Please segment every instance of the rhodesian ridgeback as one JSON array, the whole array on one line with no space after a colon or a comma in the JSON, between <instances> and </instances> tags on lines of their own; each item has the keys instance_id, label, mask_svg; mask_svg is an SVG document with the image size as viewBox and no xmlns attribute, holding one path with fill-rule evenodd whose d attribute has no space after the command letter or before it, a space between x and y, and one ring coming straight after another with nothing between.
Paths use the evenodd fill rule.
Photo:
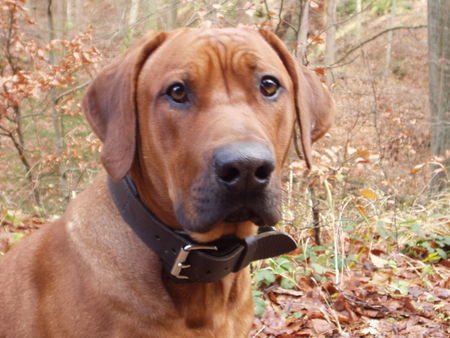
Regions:
<instances>
[{"instance_id":1,"label":"rhodesian ridgeback","mask_svg":"<svg viewBox=\"0 0 450 338\"><path fill-rule=\"evenodd\" d=\"M297 64L281 41L271 32L239 28L218 29L183 29L168 33L150 33L100 73L85 94L83 105L89 123L103 144L101 158L105 170L72 202L59 220L45 226L17 244L0 261L0 337L245 337L250 330L253 312L248 265L251 261L280 254L293 249L291 238L278 231L256 232L260 228L274 225L280 218L281 169L288 152L296 119L300 125L302 147L307 165L311 164L311 144L325 133L331 124L333 104L328 91L311 71Z\"/></svg>"}]
</instances>

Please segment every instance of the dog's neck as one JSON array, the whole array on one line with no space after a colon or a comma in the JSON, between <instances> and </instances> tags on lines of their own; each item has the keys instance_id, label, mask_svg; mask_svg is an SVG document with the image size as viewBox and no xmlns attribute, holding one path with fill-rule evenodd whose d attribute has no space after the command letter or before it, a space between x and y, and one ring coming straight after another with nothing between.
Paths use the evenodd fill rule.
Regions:
<instances>
[{"instance_id":1,"label":"dog's neck","mask_svg":"<svg viewBox=\"0 0 450 338\"><path fill-rule=\"evenodd\" d=\"M180 283L172 280L165 274L161 275L163 268L159 257L154 253L137 237L126 223L120 220L120 215L115 207L108 190L106 174L100 174L90 186L76 199L72 201L64 217L71 220L67 224L67 231L72 241L76 242L77 254L93 273L96 285L103 286L110 297L122 299L125 303L133 299L134 305L143 309L146 303L147 295L160 298L162 302L172 302L173 306L186 320L189 325L196 326L207 325L201 321L211 321L213 316L219 318L227 318L224 311L229 311L230 306L243 306L235 302L246 303L251 308L250 276L247 268L231 274L216 282L210 283ZM193 304L203 304L192 311ZM88 219L97 219L96 223L88 223ZM91 204L93 200L100 201L95 205ZM236 323L240 323L242 319L236 318ZM146 314L149 309L144 309Z\"/></svg>"},{"instance_id":2,"label":"dog's neck","mask_svg":"<svg viewBox=\"0 0 450 338\"><path fill-rule=\"evenodd\" d=\"M167 186L164 182L159 181L154 177L151 178L147 175L142 175L143 169L134 167L130 172L130 176L135 183L139 196L142 201L153 213L161 222L175 229L179 230L183 229L176 218L172 205L174 205L170 198Z\"/></svg>"},{"instance_id":3,"label":"dog's neck","mask_svg":"<svg viewBox=\"0 0 450 338\"><path fill-rule=\"evenodd\" d=\"M172 278L180 282L211 282L220 280L230 273L239 271L255 260L276 256L295 249L296 245L290 236L270 228L261 233L241 239L234 235L222 237L214 242L204 243L198 243L183 231L175 231L157 219L140 198L135 184L129 175L117 182L108 177L109 191L115 206L122 218L133 231L149 249L158 255L163 263L165 271Z\"/></svg>"}]
</instances>

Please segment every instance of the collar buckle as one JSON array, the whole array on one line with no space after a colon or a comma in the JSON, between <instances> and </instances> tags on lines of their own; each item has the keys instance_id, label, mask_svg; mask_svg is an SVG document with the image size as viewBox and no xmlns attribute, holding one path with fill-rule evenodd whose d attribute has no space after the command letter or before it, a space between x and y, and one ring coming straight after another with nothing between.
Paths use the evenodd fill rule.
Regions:
<instances>
[{"instance_id":1,"label":"collar buckle","mask_svg":"<svg viewBox=\"0 0 450 338\"><path fill-rule=\"evenodd\" d=\"M188 244L183 247L179 250L178 254L172 266L170 273L173 276L178 279L189 279L189 277L180 274L182 270L190 267L191 265L185 263L191 251L196 250L212 250L216 251L218 250L217 246L200 245L192 244Z\"/></svg>"}]
</instances>

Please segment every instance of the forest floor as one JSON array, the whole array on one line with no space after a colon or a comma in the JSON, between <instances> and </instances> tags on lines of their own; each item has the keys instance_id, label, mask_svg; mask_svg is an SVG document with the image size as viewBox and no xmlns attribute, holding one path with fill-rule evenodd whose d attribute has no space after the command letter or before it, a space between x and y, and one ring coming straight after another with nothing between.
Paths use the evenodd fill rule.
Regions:
<instances>
[{"instance_id":1,"label":"forest floor","mask_svg":"<svg viewBox=\"0 0 450 338\"><path fill-rule=\"evenodd\" d=\"M337 229L336 225L329 230L327 245L315 246L311 237L301 235L299 249L287 256L268 260L255 267L253 278L255 285L254 296L258 315L255 319L252 337L299 337L303 336L374 337L448 337L450 333L450 264L449 257L450 245L449 194L419 209L409 208L402 211L390 212L371 217L357 225L358 229ZM340 243L333 242L333 238L339 238ZM339 247L339 252L335 252L335 247Z\"/></svg>"}]
</instances>

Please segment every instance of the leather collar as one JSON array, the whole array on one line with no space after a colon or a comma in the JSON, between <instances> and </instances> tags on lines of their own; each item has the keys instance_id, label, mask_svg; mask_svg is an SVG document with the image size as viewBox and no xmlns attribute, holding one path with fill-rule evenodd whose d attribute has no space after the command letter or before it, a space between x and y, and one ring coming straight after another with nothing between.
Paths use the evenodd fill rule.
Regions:
<instances>
[{"instance_id":1,"label":"leather collar","mask_svg":"<svg viewBox=\"0 0 450 338\"><path fill-rule=\"evenodd\" d=\"M232 236L226 236L216 241L207 243L197 243L184 232L175 230L165 225L143 204L138 195L137 190L130 175L115 183L108 175L108 185L113 201L124 220L147 246L159 256L163 263L164 268L171 278L183 282L213 282L221 279L230 273L239 271L253 261L276 256L292 251L296 248L296 243L289 235L272 229L243 239Z\"/></svg>"}]
</instances>

